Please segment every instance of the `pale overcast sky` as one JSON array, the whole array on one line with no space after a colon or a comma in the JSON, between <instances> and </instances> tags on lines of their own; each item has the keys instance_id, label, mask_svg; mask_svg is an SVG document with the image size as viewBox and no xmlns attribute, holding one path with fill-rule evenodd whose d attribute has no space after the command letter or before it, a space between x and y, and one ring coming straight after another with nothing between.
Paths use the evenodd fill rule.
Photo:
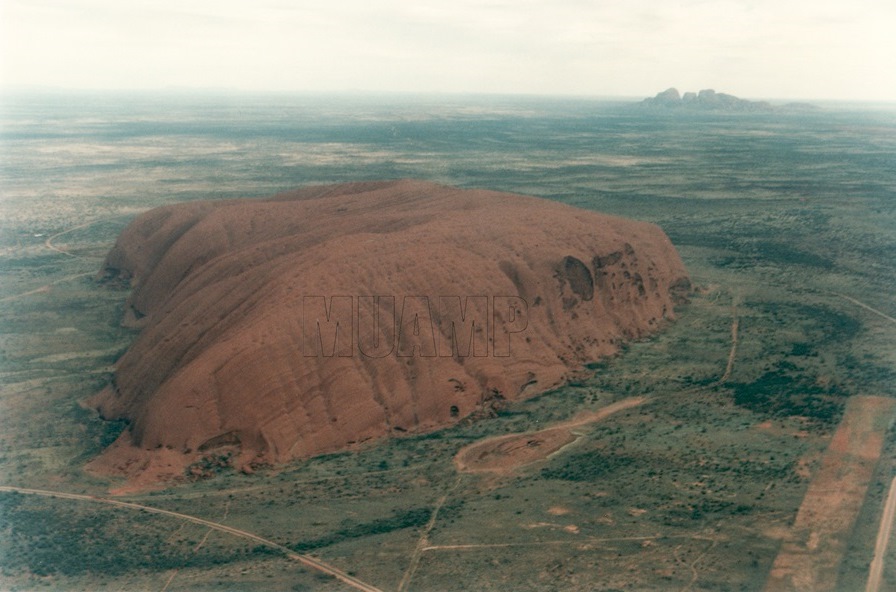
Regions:
<instances>
[{"instance_id":1,"label":"pale overcast sky","mask_svg":"<svg viewBox=\"0 0 896 592\"><path fill-rule=\"evenodd\" d=\"M896 100L896 0L299 0L0 0L0 84L6 87L41 86L80 89L161 89L173 87L290 91L422 91L647 96L674 85L683 91L711 88L749 98Z\"/></svg>"}]
</instances>

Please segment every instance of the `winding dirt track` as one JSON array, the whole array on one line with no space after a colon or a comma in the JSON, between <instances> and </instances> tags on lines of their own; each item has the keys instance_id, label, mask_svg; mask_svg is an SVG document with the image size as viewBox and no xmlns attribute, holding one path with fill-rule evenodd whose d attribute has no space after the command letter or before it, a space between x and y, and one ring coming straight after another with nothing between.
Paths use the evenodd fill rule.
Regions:
<instances>
[{"instance_id":1,"label":"winding dirt track","mask_svg":"<svg viewBox=\"0 0 896 592\"><path fill-rule=\"evenodd\" d=\"M723 384L729 380L735 362L738 343L738 338L739 320L737 314L737 306L735 303L732 308L731 342L732 342L725 370L723 376L719 379L719 384Z\"/></svg>"},{"instance_id":2,"label":"winding dirt track","mask_svg":"<svg viewBox=\"0 0 896 592\"><path fill-rule=\"evenodd\" d=\"M358 590L365 592L383 592L381 589L366 583L346 573L339 569L309 555L299 554L287 547L249 532L190 515L135 503L121 501L89 495L77 494L49 490L33 489L7 486L0 486L0 491L16 492L24 494L92 502L165 515L203 525L213 529L256 542L283 552L290 560L297 561L311 568L330 575Z\"/></svg>"},{"instance_id":3,"label":"winding dirt track","mask_svg":"<svg viewBox=\"0 0 896 592\"><path fill-rule=\"evenodd\" d=\"M571 419L538 431L509 434L487 438L473 443L461 449L454 458L454 463L458 472L477 473L506 473L544 459L560 450L579 438L572 430L601 420L620 411L641 405L647 401L647 397L632 397L615 402L599 410L585 413Z\"/></svg>"},{"instance_id":4,"label":"winding dirt track","mask_svg":"<svg viewBox=\"0 0 896 592\"><path fill-rule=\"evenodd\" d=\"M94 276L95 272L87 272L66 276L53 281L38 288L21 293L8 296L0 299L0 302L10 301L40 293L46 293L51 291L53 286L76 278Z\"/></svg>"},{"instance_id":5,"label":"winding dirt track","mask_svg":"<svg viewBox=\"0 0 896 592\"><path fill-rule=\"evenodd\" d=\"M78 255L76 255L65 249L54 245L53 241L59 237L74 231L88 227L110 218L106 217L79 224L56 233L50 236L45 240L44 245L48 249L67 256L75 258L82 258Z\"/></svg>"},{"instance_id":6,"label":"winding dirt track","mask_svg":"<svg viewBox=\"0 0 896 592\"><path fill-rule=\"evenodd\" d=\"M48 237L44 242L44 247L57 253L76 259L87 259L83 256L72 253L64 248L55 245L53 241L59 237L74 231L88 227L98 223L130 215L129 214L114 216L108 216L96 219L71 227L67 228ZM74 279L82 277L94 276L97 272L86 272L62 277L40 287L21 293L8 296L0 299L0 302L4 302L18 299L36 294L49 292L54 285Z\"/></svg>"}]
</instances>

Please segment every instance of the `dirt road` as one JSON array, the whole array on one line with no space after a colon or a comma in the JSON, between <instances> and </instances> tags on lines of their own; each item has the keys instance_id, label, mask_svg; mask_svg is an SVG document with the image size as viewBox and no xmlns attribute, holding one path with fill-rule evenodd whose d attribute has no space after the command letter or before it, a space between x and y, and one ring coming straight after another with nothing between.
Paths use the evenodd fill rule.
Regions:
<instances>
[{"instance_id":1,"label":"dirt road","mask_svg":"<svg viewBox=\"0 0 896 592\"><path fill-rule=\"evenodd\" d=\"M783 543L769 575L765 588L766 592L802 591L824 592L837 590L837 577L850 534L864 502L868 487L882 450L885 436L892 418L896 412L896 399L876 396L854 396L848 401L844 415L822 458L821 464L813 476L799 509L792 529L791 538Z\"/></svg>"},{"instance_id":2,"label":"dirt road","mask_svg":"<svg viewBox=\"0 0 896 592\"><path fill-rule=\"evenodd\" d=\"M54 245L53 241L59 237L74 231L88 227L111 218L112 217L105 217L77 225L56 233L50 236L45 240L44 245L48 249L67 256L75 258L79 258L80 256L76 255L65 249Z\"/></svg>"},{"instance_id":3,"label":"dirt road","mask_svg":"<svg viewBox=\"0 0 896 592\"><path fill-rule=\"evenodd\" d=\"M891 322L896 323L896 318L890 316L856 299L846 295L838 293L834 293L834 294L863 308Z\"/></svg>"},{"instance_id":4,"label":"dirt road","mask_svg":"<svg viewBox=\"0 0 896 592\"><path fill-rule=\"evenodd\" d=\"M537 462L555 453L578 439L572 430L601 420L615 413L641 405L647 401L647 397L633 397L618 401L596 411L589 411L573 418L541 430L490 437L473 443L463 448L455 455L454 463L458 472L479 473L505 473Z\"/></svg>"},{"instance_id":5,"label":"dirt road","mask_svg":"<svg viewBox=\"0 0 896 592\"><path fill-rule=\"evenodd\" d=\"M885 559L896 513L896 477L894 477L890 485L889 492L882 515L876 542L874 557L870 565L869 574L866 586L866 592L879 592L881 584Z\"/></svg>"},{"instance_id":6,"label":"dirt road","mask_svg":"<svg viewBox=\"0 0 896 592\"><path fill-rule=\"evenodd\" d=\"M737 314L737 307L735 303L732 308L731 343L732 341L726 366L724 373L720 379L718 384L723 384L729 380L735 362L738 343L739 320Z\"/></svg>"},{"instance_id":7,"label":"dirt road","mask_svg":"<svg viewBox=\"0 0 896 592\"><path fill-rule=\"evenodd\" d=\"M451 494L461 484L461 478L459 475L453 486L444 495L439 498L434 507L429 521L419 537L418 542L413 553L407 569L398 587L398 592L403 592L407 590L419 564L423 552L429 545L429 535L435 525L439 512Z\"/></svg>"},{"instance_id":8,"label":"dirt road","mask_svg":"<svg viewBox=\"0 0 896 592\"><path fill-rule=\"evenodd\" d=\"M290 560L297 561L311 568L330 575L358 590L365 592L383 592L378 588L364 582L350 575L339 569L309 555L300 554L282 545L249 532L190 515L135 503L121 501L89 495L77 494L56 491L24 488L9 486L0 486L0 491L17 492L23 494L93 502L169 516L198 524L239 537L247 539L283 552Z\"/></svg>"}]
</instances>

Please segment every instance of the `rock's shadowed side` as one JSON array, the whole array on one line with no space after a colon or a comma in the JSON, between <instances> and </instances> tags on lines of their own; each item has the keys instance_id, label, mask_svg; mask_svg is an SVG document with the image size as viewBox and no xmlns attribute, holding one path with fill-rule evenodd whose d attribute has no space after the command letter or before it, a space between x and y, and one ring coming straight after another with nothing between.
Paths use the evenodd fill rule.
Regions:
<instances>
[{"instance_id":1,"label":"rock's shadowed side","mask_svg":"<svg viewBox=\"0 0 896 592\"><path fill-rule=\"evenodd\" d=\"M668 237L655 225L589 212L547 200L480 190L464 190L417 181L393 181L308 188L263 199L187 203L155 209L138 217L121 235L106 260L102 275L132 282L126 322L143 330L117 365L113 385L92 400L105 418L129 418L130 427L93 467L103 470L124 470L142 455L164 455L173 475L210 450L225 446L237 453L240 465L284 461L341 449L389 434L433 430L472 414L497 397L516 401L560 384L582 364L616 352L622 341L652 333L673 315L673 305L689 288L686 271ZM324 357L308 348L308 320L326 316L316 305L321 297L349 297L350 338L336 344L336 356ZM441 297L468 297L466 317L478 319L479 331L473 338L476 355L459 355L444 346L459 315ZM383 323L383 342L369 340L374 312L372 295L394 296L397 331ZM523 308L514 313L493 297L517 297ZM522 328L513 314L523 315L525 329L507 336L500 327ZM379 320L390 319L389 300L380 300ZM409 321L409 306L417 304L417 322ZM432 318L419 305L427 296ZM390 353L385 345L393 338L397 345Z\"/></svg>"}]
</instances>

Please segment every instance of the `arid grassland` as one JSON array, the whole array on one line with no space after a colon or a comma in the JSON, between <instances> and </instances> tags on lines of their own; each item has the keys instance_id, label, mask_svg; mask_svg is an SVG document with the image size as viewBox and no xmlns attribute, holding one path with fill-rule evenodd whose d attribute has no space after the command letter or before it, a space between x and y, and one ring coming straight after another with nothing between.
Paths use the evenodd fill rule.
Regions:
<instances>
[{"instance_id":1,"label":"arid grassland","mask_svg":"<svg viewBox=\"0 0 896 592\"><path fill-rule=\"evenodd\" d=\"M145 123L158 106L133 106L137 116L100 125L76 118L62 131L42 131L37 123L6 126L3 137L0 255L0 588L14 590L764 590L782 548L806 546L812 529L799 510L820 471L851 399L896 397L896 179L896 119L889 113L717 116L682 119L629 113L619 106L579 103L487 105L476 118L446 107L439 117L408 117L411 107L332 106L318 118L278 119L283 110L256 108L246 120L230 120L226 109L203 128ZM199 474L167 489L112 496L118 483L85 473L84 466L125 429L123 422L104 422L80 403L108 384L114 364L136 335L120 326L128 287L98 284L93 278L118 233L138 211L178 200L264 194L308 183L406 176L535 195L659 223L680 251L696 290L665 331L648 340L629 343L616 358L594 361L569 384L526 401L487 410L448 429L244 474L229 467L225 459L209 457ZM883 506L896 465L893 417L880 416L861 437L880 440L880 458L864 467L867 488L850 510L826 572L840 590L864 590ZM458 471L454 455L477 441L506 434L535 433L633 397L644 401L578 426L549 455L535 456L507 471ZM882 577L887 586L896 582L896 544L890 545ZM27 106L4 116L16 122Z\"/></svg>"}]
</instances>

